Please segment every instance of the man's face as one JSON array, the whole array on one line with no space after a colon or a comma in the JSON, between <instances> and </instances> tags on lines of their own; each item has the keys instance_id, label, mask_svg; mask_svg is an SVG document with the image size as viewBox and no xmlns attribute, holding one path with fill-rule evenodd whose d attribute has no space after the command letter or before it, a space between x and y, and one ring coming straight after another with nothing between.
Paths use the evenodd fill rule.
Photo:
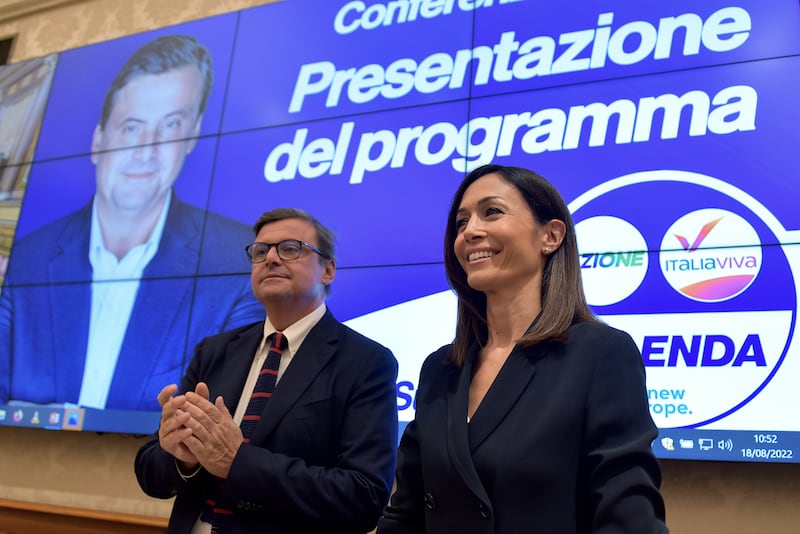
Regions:
<instances>
[{"instance_id":1,"label":"man's face","mask_svg":"<svg viewBox=\"0 0 800 534\"><path fill-rule=\"evenodd\" d=\"M130 214L160 209L167 193L177 178L186 156L194 148L202 119L198 114L202 88L202 78L198 67L189 65L158 74L145 74L134 77L117 93L105 128L97 127L94 133L92 147L92 161L96 164L97 198L102 210L126 211Z\"/></svg>"},{"instance_id":2,"label":"man's face","mask_svg":"<svg viewBox=\"0 0 800 534\"><path fill-rule=\"evenodd\" d=\"M251 278L253 290L256 297L267 309L267 314L271 306L281 306L286 311L290 310L303 314L309 313L323 302L325 297L325 286L332 282L335 272L335 261L321 258L318 254L304 246L300 258L290 261L285 261L279 258L276 248L272 246L267 255L266 262L252 264ZM261 228L255 241L269 243L276 243L288 239L293 239L319 246L315 228L311 223L303 219L291 218L268 223Z\"/></svg>"}]
</instances>

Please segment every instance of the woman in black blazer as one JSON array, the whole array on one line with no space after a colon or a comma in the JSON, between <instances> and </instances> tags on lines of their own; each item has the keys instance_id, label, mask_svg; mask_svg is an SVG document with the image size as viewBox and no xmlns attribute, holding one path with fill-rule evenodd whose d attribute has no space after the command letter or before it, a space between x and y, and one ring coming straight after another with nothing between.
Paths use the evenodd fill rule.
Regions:
<instances>
[{"instance_id":1,"label":"woman in black blazer","mask_svg":"<svg viewBox=\"0 0 800 534\"><path fill-rule=\"evenodd\" d=\"M630 335L599 322L588 308L582 288L577 244L571 216L560 194L548 181L529 170L488 164L471 172L458 188L451 207L445 235L445 265L449 281L458 295L458 317L455 341L432 354L423 365L416 401L416 419L409 424L400 443L395 491L377 529L378 534L422 533L573 534L582 533L645 534L666 532L664 503L659 491L660 469L650 447L658 432L649 414L642 358Z\"/></svg>"}]
</instances>

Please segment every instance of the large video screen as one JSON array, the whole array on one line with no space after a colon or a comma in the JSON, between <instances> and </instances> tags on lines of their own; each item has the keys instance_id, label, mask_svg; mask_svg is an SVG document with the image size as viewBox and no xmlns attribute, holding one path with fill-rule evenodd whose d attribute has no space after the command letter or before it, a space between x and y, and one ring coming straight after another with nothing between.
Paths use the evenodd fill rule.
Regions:
<instances>
[{"instance_id":1,"label":"large video screen","mask_svg":"<svg viewBox=\"0 0 800 534\"><path fill-rule=\"evenodd\" d=\"M397 404L401 427L411 420L421 361L454 337L456 302L444 275L442 251L447 210L457 185L470 169L489 162L531 168L554 183L567 201L576 223L585 291L592 309L603 320L632 334L643 355L651 414L660 430L653 449L660 458L800 463L800 419L794 415L800 370L800 347L795 339L800 267L800 167L796 151L800 143L800 6L796 0L575 2L550 8L531 0L289 0L131 36L0 68L0 409L0 425L145 434L155 431L160 416L155 394L166 384L178 382L197 342L208 335L264 319L264 311L251 295L245 245L253 240L251 225L264 210L295 206L315 215L338 234L337 273L327 305L337 318L391 348L399 362ZM147 68L185 53L204 67L149 75Z\"/></svg>"}]
</instances>

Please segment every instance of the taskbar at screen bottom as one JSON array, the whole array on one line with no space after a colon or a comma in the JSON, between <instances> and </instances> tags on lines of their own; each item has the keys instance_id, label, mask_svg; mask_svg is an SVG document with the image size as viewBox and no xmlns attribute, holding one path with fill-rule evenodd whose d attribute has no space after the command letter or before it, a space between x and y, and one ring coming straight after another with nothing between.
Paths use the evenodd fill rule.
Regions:
<instances>
[{"instance_id":1,"label":"taskbar at screen bottom","mask_svg":"<svg viewBox=\"0 0 800 534\"><path fill-rule=\"evenodd\" d=\"M714 430L676 428L672 429L660 429L658 437L651 443L654 454L661 459L773 463L800 463L800 432L789 431L735 430ZM409 422L401 421L399 427L399 440Z\"/></svg>"},{"instance_id":2,"label":"taskbar at screen bottom","mask_svg":"<svg viewBox=\"0 0 800 534\"><path fill-rule=\"evenodd\" d=\"M664 459L674 459L774 463L800 463L800 432L785 431L739 430L717 430L674 428L659 430L659 434L652 446L655 456Z\"/></svg>"},{"instance_id":3,"label":"taskbar at screen bottom","mask_svg":"<svg viewBox=\"0 0 800 534\"><path fill-rule=\"evenodd\" d=\"M717 430L674 428L659 430L659 434L652 444L653 451L658 458L665 459L775 463L800 463L800 432L785 431L739 430ZM0 405L0 425L7 426L78 431L105 432L131 434L151 434L157 431L161 412L106 410L60 405L39 405L13 402L7 405ZM401 420L399 425L398 442L408 423Z\"/></svg>"},{"instance_id":4,"label":"taskbar at screen bottom","mask_svg":"<svg viewBox=\"0 0 800 534\"><path fill-rule=\"evenodd\" d=\"M131 434L152 434L157 430L161 414L160 412L118 410L104 410L66 405L39 405L27 403L17 403L13 402L7 405L0 405L0 425L55 430L105 432Z\"/></svg>"}]
</instances>

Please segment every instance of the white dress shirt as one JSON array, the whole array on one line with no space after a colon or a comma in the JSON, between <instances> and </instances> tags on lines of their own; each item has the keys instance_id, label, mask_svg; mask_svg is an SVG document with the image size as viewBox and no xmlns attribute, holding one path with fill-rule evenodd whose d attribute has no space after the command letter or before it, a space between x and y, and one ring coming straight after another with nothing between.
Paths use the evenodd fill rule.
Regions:
<instances>
[{"instance_id":1,"label":"white dress shirt","mask_svg":"<svg viewBox=\"0 0 800 534\"><path fill-rule=\"evenodd\" d=\"M93 202L88 257L92 267L91 307L86 358L78 404L82 406L103 409L106 404L115 369L135 301L143 271L157 252L164 227L171 198L171 190L167 196L160 216L147 241L134 247L120 260L106 248L97 215L97 201Z\"/></svg>"}]
</instances>

